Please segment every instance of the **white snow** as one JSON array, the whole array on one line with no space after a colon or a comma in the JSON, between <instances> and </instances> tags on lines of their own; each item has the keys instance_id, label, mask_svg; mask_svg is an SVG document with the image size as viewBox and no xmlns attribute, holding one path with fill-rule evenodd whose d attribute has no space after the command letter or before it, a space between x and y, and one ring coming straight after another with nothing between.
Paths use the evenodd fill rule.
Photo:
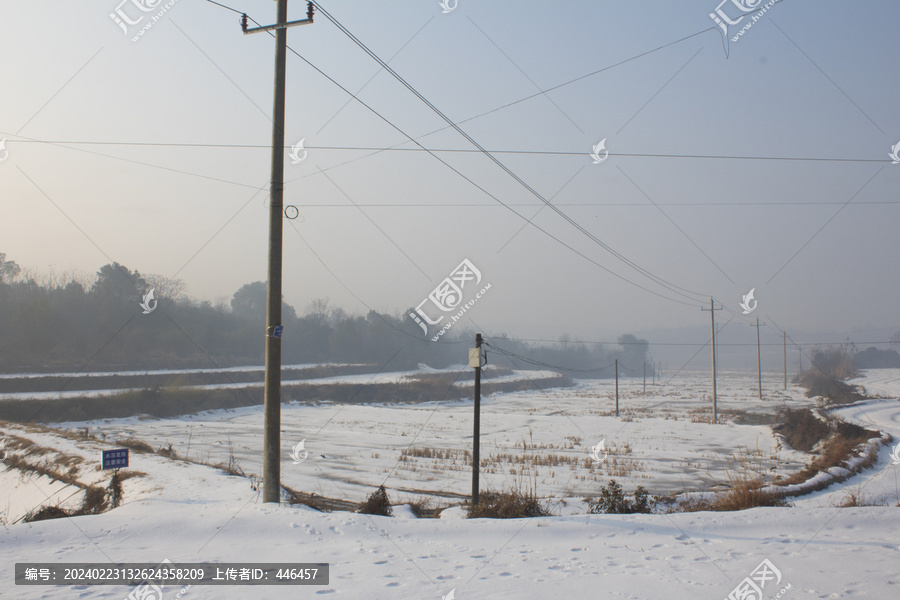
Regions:
<instances>
[{"instance_id":1,"label":"white snow","mask_svg":"<svg viewBox=\"0 0 900 600\"><path fill-rule=\"evenodd\" d=\"M620 419L611 416L610 381L584 382L572 389L499 394L483 399L482 456L501 452L523 456L580 456L576 468L537 465L537 489L561 516L510 520L462 519L462 509L447 508L440 519L415 519L406 503L426 493L400 493L398 487L467 494L470 472L420 456L416 467L398 460L401 448L467 449L471 443L471 401L407 406L285 405L283 412L282 478L293 488L356 501L383 482L395 504L393 518L339 512L322 514L307 508L262 504L247 479L228 476L212 468L151 455L132 455L131 468L147 475L125 481L125 505L101 515L5 526L0 532L0 565L5 582L0 597L126 599L130 590L124 586L12 587L13 563L33 561L84 562L330 562L331 584L321 588L194 586L181 595L186 599L302 598L320 594L369 599L443 598L455 589L455 598L613 598L620 599L724 598L766 558L781 572L782 580L763 589L768 600L790 583L782 598L833 598L888 599L900 597L900 509L893 507L834 508L847 490L890 495L895 505L898 470L884 450L876 466L830 489L798 499L794 508L763 508L731 513L628 515L586 515L580 495L596 491L611 475L585 465L588 449L604 437L616 458L644 465L619 480L628 488L640 483L657 493L662 488L708 490L724 474L728 457L742 446L759 455L760 461L786 471L803 461L804 454L778 450L767 426L703 423L700 409L708 406L703 376L688 376L641 397L639 381L620 382ZM215 461L227 457L229 439L245 470L259 473L261 411L258 406L167 420L111 420L88 424L112 437L131 432L157 447L168 441L181 452ZM798 389L775 393L777 377L764 380L766 400L755 399L755 376L734 374L720 379L719 411L738 407L761 413L782 404L810 405ZM49 432L14 430L38 444L86 457L80 478L86 483L105 480L109 475L95 470L103 443L60 438ZM842 415L900 436L900 401L880 399L840 410ZM516 485L518 477L508 473L482 474L482 488ZM299 464L291 464L289 447L304 438L309 456ZM168 587L164 598L174 598L180 588Z\"/></svg>"}]
</instances>

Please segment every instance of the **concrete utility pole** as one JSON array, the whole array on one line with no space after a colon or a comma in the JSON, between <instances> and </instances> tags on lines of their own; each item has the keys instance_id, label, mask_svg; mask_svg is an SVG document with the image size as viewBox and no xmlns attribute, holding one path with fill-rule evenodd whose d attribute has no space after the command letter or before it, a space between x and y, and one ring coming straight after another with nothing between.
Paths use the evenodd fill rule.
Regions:
<instances>
[{"instance_id":1,"label":"concrete utility pole","mask_svg":"<svg viewBox=\"0 0 900 600\"><path fill-rule=\"evenodd\" d=\"M783 331L783 347L784 369L784 389L786 392L787 384L787 369L786 346L786 331Z\"/></svg>"},{"instance_id":2,"label":"concrete utility pole","mask_svg":"<svg viewBox=\"0 0 900 600\"><path fill-rule=\"evenodd\" d=\"M307 19L287 23L287 0L277 0L277 15L276 24L252 29L247 29L247 14L242 15L242 29L245 34L274 30L276 43L275 70L270 198L266 326L264 399L263 501L279 503L281 494L280 475L281 346L282 326L282 263L283 229L284 145L287 32L288 27L313 23L313 4L308 2Z\"/></svg>"},{"instance_id":3,"label":"concrete utility pole","mask_svg":"<svg viewBox=\"0 0 900 600\"><path fill-rule=\"evenodd\" d=\"M480 457L480 412L481 380L481 359L482 335L477 332L475 343L476 363L473 363L473 359L470 354L470 366L474 366L475 370L474 391L474 419L473 442L473 461L472 484L472 503L473 507L477 505L479 501L479 479Z\"/></svg>"},{"instance_id":4,"label":"concrete utility pole","mask_svg":"<svg viewBox=\"0 0 900 600\"><path fill-rule=\"evenodd\" d=\"M615 359L615 397L616 417L619 417L619 397L618 374L618 359Z\"/></svg>"},{"instance_id":5,"label":"concrete utility pole","mask_svg":"<svg viewBox=\"0 0 900 600\"><path fill-rule=\"evenodd\" d=\"M758 364L758 389L759 399L762 400L761 372L761 363L760 340L760 336L759 329L761 325L757 316L756 321L757 346ZM761 326L765 326L764 322Z\"/></svg>"},{"instance_id":6,"label":"concrete utility pole","mask_svg":"<svg viewBox=\"0 0 900 600\"><path fill-rule=\"evenodd\" d=\"M716 310L722 310L723 307L715 308L712 296L710 299L710 309L700 308L704 311L709 310L711 314L712 367L713 406L713 422L717 424L717 383L716 379L717 375L716 366L716 335L714 315Z\"/></svg>"}]
</instances>

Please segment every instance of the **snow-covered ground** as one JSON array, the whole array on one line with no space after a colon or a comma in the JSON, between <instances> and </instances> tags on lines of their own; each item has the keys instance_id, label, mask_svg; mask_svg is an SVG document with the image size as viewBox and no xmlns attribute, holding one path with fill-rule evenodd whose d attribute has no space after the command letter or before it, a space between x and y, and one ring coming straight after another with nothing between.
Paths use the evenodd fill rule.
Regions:
<instances>
[{"instance_id":1,"label":"snow-covered ground","mask_svg":"<svg viewBox=\"0 0 900 600\"><path fill-rule=\"evenodd\" d=\"M497 394L483 398L481 421L482 488L498 490L536 488L539 496L576 500L593 494L613 476L628 490L642 485L655 494L705 490L727 481L727 474L742 457L772 476L792 473L806 462L807 455L779 448L768 425L711 424L711 398L704 397L709 377L691 374L665 386L649 386L645 397L640 379L620 379L620 418L615 417L615 382L608 380L585 381L572 388ZM425 495L467 495L471 489L470 451L472 443L473 411L471 399L449 402L385 405L284 405L282 412L282 480L288 487L359 502L382 482L401 499L410 501ZM170 419L133 418L62 424L73 429L87 428L112 440L135 436L157 448L171 444L179 455L209 463L225 463L233 453L247 473L261 473L262 407L257 406ZM811 405L798 388L782 392L771 378L764 383L773 389L761 402L756 395L756 375L734 373L719 382L720 421L728 411L771 412L785 402L791 405ZM298 466L290 458L291 448L303 440L308 457ZM591 449L602 441L609 457L601 463L590 458ZM329 378L331 382L362 382L373 375Z\"/></svg>"},{"instance_id":2,"label":"snow-covered ground","mask_svg":"<svg viewBox=\"0 0 900 600\"><path fill-rule=\"evenodd\" d=\"M620 419L613 416L612 382L584 382L571 389L494 395L483 400L482 456L508 454L504 461L534 460L534 473L483 473L482 488L536 484L538 494L551 499L555 517L503 521L460 519L460 509L446 509L441 519L413 519L405 508L396 506L393 519L340 512L322 514L307 508L262 504L247 479L227 476L212 468L151 455L132 455L131 468L147 475L125 481L125 505L106 514L7 526L0 531L1 598L126 598L131 590L123 586L13 587L13 563L29 561L74 562L330 562L331 584L320 588L192 586L180 598L298 598L321 594L368 599L444 598L454 589L454 598L724 598L766 558L780 571L780 581L766 584L763 598L795 598L900 598L900 509L893 507L834 508L849 489L870 497L895 494L898 471L885 448L875 467L831 489L797 500L795 508L755 509L741 512L658 515L586 515L579 496L594 493L610 477L613 458L626 475L615 475L627 488L641 483L653 492L707 489L724 475L730 456L745 448L762 463L786 471L804 461L804 455L777 448L767 426L703 423L708 416L708 382L693 374L641 394L640 381L620 382ZM394 501L424 497L426 491L468 493L469 471L453 453L471 446L471 401L408 406L286 405L283 411L282 477L291 488L355 501L383 482ZM165 420L128 419L66 426L89 427L112 438L132 434L157 446L168 443L191 458L227 459L229 440L245 471L259 473L261 411L255 407ZM798 389L781 390L776 377L764 380L764 400L757 399L753 374L731 374L720 379L719 418L734 409L765 413L783 404L809 405ZM863 375L880 381L891 400L872 401L839 411L843 416L892 433L900 442L900 377L893 388L877 370ZM109 475L94 469L106 444L16 428L4 431L85 459L78 479L84 483L103 482ZM7 509L10 516L30 501L61 492L35 476L0 481L3 491L18 502ZM597 466L587 452L603 438L611 454ZM293 465L289 447L304 438L307 458ZM419 449L415 461L400 461L401 449ZM428 459L429 449L450 451L443 461ZM181 588L168 587L164 598L175 598Z\"/></svg>"}]
</instances>

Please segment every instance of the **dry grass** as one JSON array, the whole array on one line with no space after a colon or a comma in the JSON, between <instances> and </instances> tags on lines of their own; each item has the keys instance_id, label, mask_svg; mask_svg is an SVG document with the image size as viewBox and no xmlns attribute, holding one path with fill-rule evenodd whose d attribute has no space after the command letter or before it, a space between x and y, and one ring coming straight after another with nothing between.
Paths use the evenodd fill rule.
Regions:
<instances>
[{"instance_id":1,"label":"dry grass","mask_svg":"<svg viewBox=\"0 0 900 600\"><path fill-rule=\"evenodd\" d=\"M468 507L468 518L524 518L550 516L549 512L534 495L517 491L509 492L487 492L480 494L478 505Z\"/></svg>"},{"instance_id":2,"label":"dry grass","mask_svg":"<svg viewBox=\"0 0 900 600\"><path fill-rule=\"evenodd\" d=\"M132 437L130 438L124 438L116 440L116 444L131 449L137 453L146 454L154 453L154 449L148 444L136 438Z\"/></svg>"},{"instance_id":3,"label":"dry grass","mask_svg":"<svg viewBox=\"0 0 900 600\"><path fill-rule=\"evenodd\" d=\"M857 507L888 506L889 504L885 498L877 498L866 496L859 490L847 490L844 496L837 506L842 508Z\"/></svg>"},{"instance_id":4,"label":"dry grass","mask_svg":"<svg viewBox=\"0 0 900 600\"><path fill-rule=\"evenodd\" d=\"M157 454L164 457L175 460L181 459L177 452L173 447L171 443L168 443L167 446L161 447L156 451Z\"/></svg>"},{"instance_id":5,"label":"dry grass","mask_svg":"<svg viewBox=\"0 0 900 600\"><path fill-rule=\"evenodd\" d=\"M247 477L247 475L242 468L238 459L235 457L231 443L229 441L229 455L228 462L211 465L221 470L227 474L234 476Z\"/></svg>"},{"instance_id":6,"label":"dry grass","mask_svg":"<svg viewBox=\"0 0 900 600\"><path fill-rule=\"evenodd\" d=\"M851 458L859 455L861 446L867 442L870 438L879 437L878 433L853 424L836 419L832 419L827 427L831 435L821 446L818 456L800 471L779 482L780 485L800 484L810 479L820 472L824 472L831 468L842 466ZM862 464L861 469L872 465L877 457L876 452Z\"/></svg>"}]
</instances>

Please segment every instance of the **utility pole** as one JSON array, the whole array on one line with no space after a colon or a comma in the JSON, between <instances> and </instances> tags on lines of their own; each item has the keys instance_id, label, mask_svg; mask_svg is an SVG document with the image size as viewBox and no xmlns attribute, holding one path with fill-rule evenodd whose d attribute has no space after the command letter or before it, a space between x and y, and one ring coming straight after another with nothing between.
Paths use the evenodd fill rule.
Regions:
<instances>
[{"instance_id":1,"label":"utility pole","mask_svg":"<svg viewBox=\"0 0 900 600\"><path fill-rule=\"evenodd\" d=\"M784 389L786 392L787 386L787 369L786 346L786 331L783 331L783 348L784 370Z\"/></svg>"},{"instance_id":2,"label":"utility pole","mask_svg":"<svg viewBox=\"0 0 900 600\"><path fill-rule=\"evenodd\" d=\"M474 366L475 370L474 391L474 416L473 449L472 492L472 503L473 507L478 505L479 499L479 479L480 457L480 417L481 375L481 359L482 335L479 333L476 334L474 357L470 350L470 366Z\"/></svg>"},{"instance_id":3,"label":"utility pole","mask_svg":"<svg viewBox=\"0 0 900 600\"><path fill-rule=\"evenodd\" d=\"M270 196L265 362L264 396L263 501L278 503L281 497L280 470L281 349L282 323L282 264L283 230L284 144L286 73L287 27L313 23L313 4L308 2L307 19L287 23L287 0L277 0L277 13L276 24L252 29L247 28L247 15L243 13L241 23L244 34L248 34L274 30L276 44L273 113L272 156Z\"/></svg>"},{"instance_id":4,"label":"utility pole","mask_svg":"<svg viewBox=\"0 0 900 600\"><path fill-rule=\"evenodd\" d=\"M646 362L644 362L643 367L643 395L646 395Z\"/></svg>"},{"instance_id":5,"label":"utility pole","mask_svg":"<svg viewBox=\"0 0 900 600\"><path fill-rule=\"evenodd\" d=\"M618 375L618 359L615 359L615 395L616 417L619 417L619 398Z\"/></svg>"},{"instance_id":6,"label":"utility pole","mask_svg":"<svg viewBox=\"0 0 900 600\"><path fill-rule=\"evenodd\" d=\"M761 325L757 316L756 321L757 346L758 364L758 389L759 399L762 400L761 372L761 363L760 340L760 336L759 329ZM763 323L762 326L766 326Z\"/></svg>"},{"instance_id":7,"label":"utility pole","mask_svg":"<svg viewBox=\"0 0 900 600\"><path fill-rule=\"evenodd\" d=\"M704 311L709 310L711 314L711 330L712 352L712 376L713 398L713 422L717 424L717 393L716 370L716 336L714 314L716 310L722 310L723 307L715 308L712 296L710 299L710 309L700 308Z\"/></svg>"}]
</instances>

